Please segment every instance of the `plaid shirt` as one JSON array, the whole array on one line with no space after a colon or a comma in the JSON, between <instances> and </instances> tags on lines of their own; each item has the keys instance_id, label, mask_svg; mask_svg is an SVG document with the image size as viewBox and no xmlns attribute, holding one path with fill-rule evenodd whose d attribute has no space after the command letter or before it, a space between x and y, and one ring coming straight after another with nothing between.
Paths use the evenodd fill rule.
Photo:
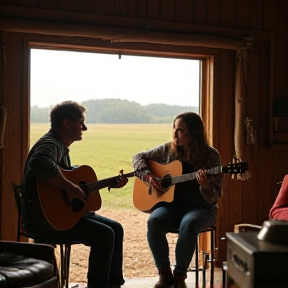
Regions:
<instances>
[{"instance_id":1,"label":"plaid shirt","mask_svg":"<svg viewBox=\"0 0 288 288\"><path fill-rule=\"evenodd\" d=\"M33 231L31 234L39 234L44 235L48 231L52 232L55 231L48 223L42 212L38 197L37 186L37 180L45 180L50 179L60 174L59 166L64 169L71 169L69 154L69 149L66 147L61 138L53 129L50 129L44 136L40 138L30 151L25 164L22 182L22 185L24 193L24 204L22 208L23 215L22 222L23 225L28 232L31 231L31 226Z\"/></svg>"}]
</instances>

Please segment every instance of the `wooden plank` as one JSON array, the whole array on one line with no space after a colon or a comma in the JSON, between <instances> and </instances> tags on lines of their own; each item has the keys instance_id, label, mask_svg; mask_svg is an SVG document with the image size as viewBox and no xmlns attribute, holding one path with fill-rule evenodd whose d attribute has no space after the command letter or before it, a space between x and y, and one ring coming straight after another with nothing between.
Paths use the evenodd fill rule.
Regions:
<instances>
[{"instance_id":1,"label":"wooden plank","mask_svg":"<svg viewBox=\"0 0 288 288\"><path fill-rule=\"evenodd\" d=\"M59 2L59 10L66 11L77 11L76 6L77 8L77 0L58 0Z\"/></svg>"},{"instance_id":2,"label":"wooden plank","mask_svg":"<svg viewBox=\"0 0 288 288\"><path fill-rule=\"evenodd\" d=\"M109 15L113 15L114 13L114 0L98 0L100 1L95 1L95 10L97 14Z\"/></svg>"},{"instance_id":3,"label":"wooden plank","mask_svg":"<svg viewBox=\"0 0 288 288\"><path fill-rule=\"evenodd\" d=\"M129 8L128 10L128 1L126 0L115 0L114 5L114 14L117 16L126 16L130 15L128 13Z\"/></svg>"},{"instance_id":4,"label":"wooden plank","mask_svg":"<svg viewBox=\"0 0 288 288\"><path fill-rule=\"evenodd\" d=\"M35 7L39 6L38 5L38 1L36 0L19 0L19 6Z\"/></svg>"},{"instance_id":5,"label":"wooden plank","mask_svg":"<svg viewBox=\"0 0 288 288\"><path fill-rule=\"evenodd\" d=\"M147 0L147 18L150 20L160 20L160 0Z\"/></svg>"},{"instance_id":6,"label":"wooden plank","mask_svg":"<svg viewBox=\"0 0 288 288\"><path fill-rule=\"evenodd\" d=\"M221 26L235 27L236 17L236 1L226 0L222 0L221 3Z\"/></svg>"},{"instance_id":7,"label":"wooden plank","mask_svg":"<svg viewBox=\"0 0 288 288\"><path fill-rule=\"evenodd\" d=\"M5 30L12 32L19 32L63 36L98 38L111 41L115 43L119 42L126 43L150 43L165 45L196 46L214 48L234 49L238 47L242 44L242 39L232 39L229 37L223 37L210 35L190 34L165 33L153 31L148 31L144 34L139 34L139 30L119 29L115 28L111 30L107 27L98 26L98 27L86 25L66 24L62 23L60 28L58 23L42 22L35 26L35 22L31 21L13 20L5 19Z\"/></svg>"},{"instance_id":8,"label":"wooden plank","mask_svg":"<svg viewBox=\"0 0 288 288\"><path fill-rule=\"evenodd\" d=\"M220 26L221 22L221 1L208 1L207 4L207 25L209 25L214 26L212 25Z\"/></svg>"},{"instance_id":9,"label":"wooden plank","mask_svg":"<svg viewBox=\"0 0 288 288\"><path fill-rule=\"evenodd\" d=\"M261 30L263 26L263 0L252 0L254 1L250 1L250 5L249 22L250 23L249 25L250 29L255 30Z\"/></svg>"},{"instance_id":10,"label":"wooden plank","mask_svg":"<svg viewBox=\"0 0 288 288\"><path fill-rule=\"evenodd\" d=\"M193 11L194 1L188 0L177 0L175 3L175 21L180 22L189 23L193 23Z\"/></svg>"},{"instance_id":11,"label":"wooden plank","mask_svg":"<svg viewBox=\"0 0 288 288\"><path fill-rule=\"evenodd\" d=\"M18 0L1 0L1 4L6 5L18 5Z\"/></svg>"},{"instance_id":12,"label":"wooden plank","mask_svg":"<svg viewBox=\"0 0 288 288\"><path fill-rule=\"evenodd\" d=\"M212 122L216 122L214 128L214 141L213 145L218 149L221 155L222 165L226 165L231 162L234 151L234 146L231 140L234 133L234 121L230 121L234 116L234 73L230 73L235 70L235 54L231 51L226 51L220 50L218 60L215 61L214 76L215 77L214 82L218 82L217 88L217 92L218 96L216 101L218 101L217 110L214 112L219 116ZM231 175L224 175L223 188L223 195L219 202L219 207L217 212L218 224L217 238L218 248L218 260L221 262L226 259L227 243L226 241L221 239L226 237L226 232L233 232L233 224L231 224L231 203L231 198L234 188L233 189L234 180L231 180ZM238 202L234 207L235 209L239 209ZM229 95L229 97L225 97L224 95ZM216 137L218 138L216 142Z\"/></svg>"},{"instance_id":13,"label":"wooden plank","mask_svg":"<svg viewBox=\"0 0 288 288\"><path fill-rule=\"evenodd\" d=\"M219 84L222 75L221 74L221 68L222 54L223 56L221 49L218 49L218 50L214 57L214 62L213 69L209 78L208 81L212 78L213 80L212 84L213 90L208 94L212 93L212 98L209 94L210 100L209 98L210 113L212 113L212 121L210 125L212 125L212 129L213 133L212 137L213 141L212 145L217 149L219 150L220 148L221 135L218 133L219 131L221 113L220 112L220 105L221 91L220 82Z\"/></svg>"},{"instance_id":14,"label":"wooden plank","mask_svg":"<svg viewBox=\"0 0 288 288\"><path fill-rule=\"evenodd\" d=\"M91 13L95 13L95 4L94 6L95 1L93 0L77 0L76 7L77 11L82 12Z\"/></svg>"},{"instance_id":15,"label":"wooden plank","mask_svg":"<svg viewBox=\"0 0 288 288\"><path fill-rule=\"evenodd\" d=\"M3 196L4 198L3 192L2 177L3 173L4 165L2 165L3 161L2 156L3 152L3 148L1 149L0 150L0 164L1 162L0 169L0 238L1 240L2 223L4 222L2 214L3 214L3 210L4 208L2 204L3 202ZM0 56L1 54L0 61L0 75L4 75L4 70L5 64L4 66L5 60L3 59L5 59L4 55L6 48L4 48L4 43L6 33L2 31L0 33ZM0 105L5 105L6 110L6 103L4 103L4 97L3 93L4 92L0 93ZM5 77L0 77L0 91L3 91L3 78ZM6 124L5 126L5 132L6 130ZM2 130L1 133L3 133Z\"/></svg>"},{"instance_id":16,"label":"wooden plank","mask_svg":"<svg viewBox=\"0 0 288 288\"><path fill-rule=\"evenodd\" d=\"M44 0L38 0L38 2L39 8L46 9L53 9L57 10L58 8L58 0L48 0L50 1Z\"/></svg>"},{"instance_id":17,"label":"wooden plank","mask_svg":"<svg viewBox=\"0 0 288 288\"><path fill-rule=\"evenodd\" d=\"M161 20L168 21L174 21L175 17L175 0L161 0L160 4L161 6Z\"/></svg>"},{"instance_id":18,"label":"wooden plank","mask_svg":"<svg viewBox=\"0 0 288 288\"><path fill-rule=\"evenodd\" d=\"M247 180L243 181L243 185L245 185L245 188L242 193L243 199L243 204L242 202L243 207L242 212L242 218L241 222L244 223L259 224L258 221L258 207L257 190L257 186L253 178L258 177L257 164L258 159L257 157L253 157L255 154L255 152L257 156L257 148L253 146L246 144L246 153L248 161L249 168L249 172L251 176L251 178ZM252 149L255 150L253 154Z\"/></svg>"},{"instance_id":19,"label":"wooden plank","mask_svg":"<svg viewBox=\"0 0 288 288\"><path fill-rule=\"evenodd\" d=\"M136 1L132 0L129 0L129 7L128 5L129 11L129 17L142 18L148 19L147 18L146 5L146 0L140 0Z\"/></svg>"},{"instance_id":20,"label":"wooden plank","mask_svg":"<svg viewBox=\"0 0 288 288\"><path fill-rule=\"evenodd\" d=\"M275 6L277 2L277 0L275 3L275 0L264 0L263 3L263 30L274 31L275 23L279 15L276 14L276 11ZM283 2L284 1L280 2L283 3Z\"/></svg>"},{"instance_id":21,"label":"wooden plank","mask_svg":"<svg viewBox=\"0 0 288 288\"><path fill-rule=\"evenodd\" d=\"M193 16L194 20L194 24L207 24L207 0L194 0L194 14Z\"/></svg>"},{"instance_id":22,"label":"wooden plank","mask_svg":"<svg viewBox=\"0 0 288 288\"><path fill-rule=\"evenodd\" d=\"M218 125L214 128L216 132L215 135L218 135L218 142L214 142L221 152L221 156L223 165L229 164L232 160L234 153L233 134L234 136L234 121L230 120L234 118L234 81L235 59L235 52L231 51L220 51L221 58L219 61L219 70L215 72L215 82L218 82L218 93L219 95L217 101L219 102L217 112L215 111L218 115ZM231 141L223 141L229 137ZM224 95L229 95L229 97L225 97Z\"/></svg>"},{"instance_id":23,"label":"wooden plank","mask_svg":"<svg viewBox=\"0 0 288 288\"><path fill-rule=\"evenodd\" d=\"M287 1L279 2L274 6L276 10L277 19L275 19L275 26L277 33L275 33L275 47L274 45L275 53L275 64L278 68L274 70L274 81L275 85L274 92L274 98L288 98L288 86L287 79L288 81L287 73L283 73L287 68L288 59L287 52L288 39L287 38L287 14L280 12L283 11L288 11L288 5Z\"/></svg>"},{"instance_id":24,"label":"wooden plank","mask_svg":"<svg viewBox=\"0 0 288 288\"><path fill-rule=\"evenodd\" d=\"M2 172L2 184L3 192L1 201L2 209L1 219L10 219L7 221L2 222L1 232L0 232L2 240L10 240L15 241L17 232L17 209L14 197L13 188L11 182L14 181L19 183L21 179L23 163L22 147L28 147L22 141L22 127L23 115L22 111L25 105L22 98L23 94L23 53L22 49L23 45L22 39L10 33L5 40L7 46L6 57L5 70L3 74L3 90L4 100L8 110L7 117L7 124L5 136L5 142L7 146L2 156L3 163L9 163ZM18 115L18 119L14 115Z\"/></svg>"},{"instance_id":25,"label":"wooden plank","mask_svg":"<svg viewBox=\"0 0 288 288\"><path fill-rule=\"evenodd\" d=\"M236 27L247 28L249 28L249 12L250 14L249 7L249 0L236 0Z\"/></svg>"},{"instance_id":26,"label":"wooden plank","mask_svg":"<svg viewBox=\"0 0 288 288\"><path fill-rule=\"evenodd\" d=\"M270 139L269 130L269 122L272 121L269 111L271 107L270 106L270 86L271 84L270 79L272 71L270 57L270 43L262 43L257 50L257 55L252 55L253 59L256 57L260 57L257 63L253 64L250 74L255 74L254 76L255 78L257 74L253 72L254 68L259 66L258 76L258 82L254 81L256 85L254 87L254 82L251 86L255 89L250 97L257 97L258 102L251 105L251 115L253 115L254 122L257 133L257 141L258 145L265 145L269 144ZM260 107L256 112L252 107ZM264 98L267 101L263 101ZM269 61L266 60L269 59Z\"/></svg>"},{"instance_id":27,"label":"wooden plank","mask_svg":"<svg viewBox=\"0 0 288 288\"><path fill-rule=\"evenodd\" d=\"M273 164L273 157L270 149L266 149L261 147L259 151L257 175L258 175L257 179L257 183L258 189L256 190L258 202L257 206L258 208L257 223L255 224L262 224L263 220L267 220L268 218L266 208L263 213L263 205L265 208L265 204L267 200L267 196L273 188L273 185L271 186L272 181L271 180L273 176L271 175L272 170L271 168Z\"/></svg>"}]
</instances>

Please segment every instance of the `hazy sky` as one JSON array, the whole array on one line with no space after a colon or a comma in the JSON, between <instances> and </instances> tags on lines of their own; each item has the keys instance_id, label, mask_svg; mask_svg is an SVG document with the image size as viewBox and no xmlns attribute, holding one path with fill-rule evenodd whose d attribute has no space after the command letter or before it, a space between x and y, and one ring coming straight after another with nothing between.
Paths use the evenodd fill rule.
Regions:
<instances>
[{"instance_id":1,"label":"hazy sky","mask_svg":"<svg viewBox=\"0 0 288 288\"><path fill-rule=\"evenodd\" d=\"M92 99L115 98L125 99L145 105L153 103L164 103L169 105L192 106L198 106L199 100L199 62L195 60L190 60L149 57L144 57L128 56L122 55L121 60L117 55L81 52L59 51L31 49L31 106L37 105L43 107L54 105L62 101L71 100L79 102Z\"/></svg>"}]
</instances>

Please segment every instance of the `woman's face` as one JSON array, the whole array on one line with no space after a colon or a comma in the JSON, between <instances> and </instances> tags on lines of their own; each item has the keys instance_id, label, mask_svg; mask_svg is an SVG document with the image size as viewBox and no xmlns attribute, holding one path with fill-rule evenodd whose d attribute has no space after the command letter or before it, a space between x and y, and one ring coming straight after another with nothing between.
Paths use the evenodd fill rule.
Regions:
<instances>
[{"instance_id":1,"label":"woman's face","mask_svg":"<svg viewBox=\"0 0 288 288\"><path fill-rule=\"evenodd\" d=\"M189 141L189 133L186 127L186 125L182 118L176 119L173 130L173 140L175 144L179 146L183 146L184 150L188 147Z\"/></svg>"}]
</instances>

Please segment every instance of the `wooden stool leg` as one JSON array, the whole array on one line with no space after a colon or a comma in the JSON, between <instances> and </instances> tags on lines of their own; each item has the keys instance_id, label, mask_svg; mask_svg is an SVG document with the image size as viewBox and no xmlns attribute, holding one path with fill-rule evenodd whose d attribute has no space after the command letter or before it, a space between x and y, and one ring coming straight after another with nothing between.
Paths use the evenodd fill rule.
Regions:
<instances>
[{"instance_id":1,"label":"wooden stool leg","mask_svg":"<svg viewBox=\"0 0 288 288\"><path fill-rule=\"evenodd\" d=\"M214 252L215 254L214 247L214 230L213 228L210 232L211 239L210 243L211 243L210 249L211 251L211 268L210 266L211 271L210 282L210 287L212 288L214 285L214 262L215 256Z\"/></svg>"},{"instance_id":2,"label":"wooden stool leg","mask_svg":"<svg viewBox=\"0 0 288 288\"><path fill-rule=\"evenodd\" d=\"M195 250L195 254L196 258L195 263L196 261L195 265L196 263L195 272L195 287L198 288L199 288L199 258L198 260L199 256L198 254L199 252L198 246L199 244L199 235L197 238Z\"/></svg>"},{"instance_id":3,"label":"wooden stool leg","mask_svg":"<svg viewBox=\"0 0 288 288\"><path fill-rule=\"evenodd\" d=\"M202 283L202 287L205 288L206 286L206 269L207 271L209 257L209 253L205 252L201 252L203 253L203 265L202 276L203 274L202 279L203 279Z\"/></svg>"},{"instance_id":4,"label":"wooden stool leg","mask_svg":"<svg viewBox=\"0 0 288 288\"><path fill-rule=\"evenodd\" d=\"M61 288L63 288L65 284L65 253L63 244L59 244L60 248L60 274L59 272L60 278L60 282Z\"/></svg>"},{"instance_id":5,"label":"wooden stool leg","mask_svg":"<svg viewBox=\"0 0 288 288\"><path fill-rule=\"evenodd\" d=\"M70 244L66 244L65 247L65 274L66 288L69 288L69 277L70 261L71 246Z\"/></svg>"}]
</instances>

